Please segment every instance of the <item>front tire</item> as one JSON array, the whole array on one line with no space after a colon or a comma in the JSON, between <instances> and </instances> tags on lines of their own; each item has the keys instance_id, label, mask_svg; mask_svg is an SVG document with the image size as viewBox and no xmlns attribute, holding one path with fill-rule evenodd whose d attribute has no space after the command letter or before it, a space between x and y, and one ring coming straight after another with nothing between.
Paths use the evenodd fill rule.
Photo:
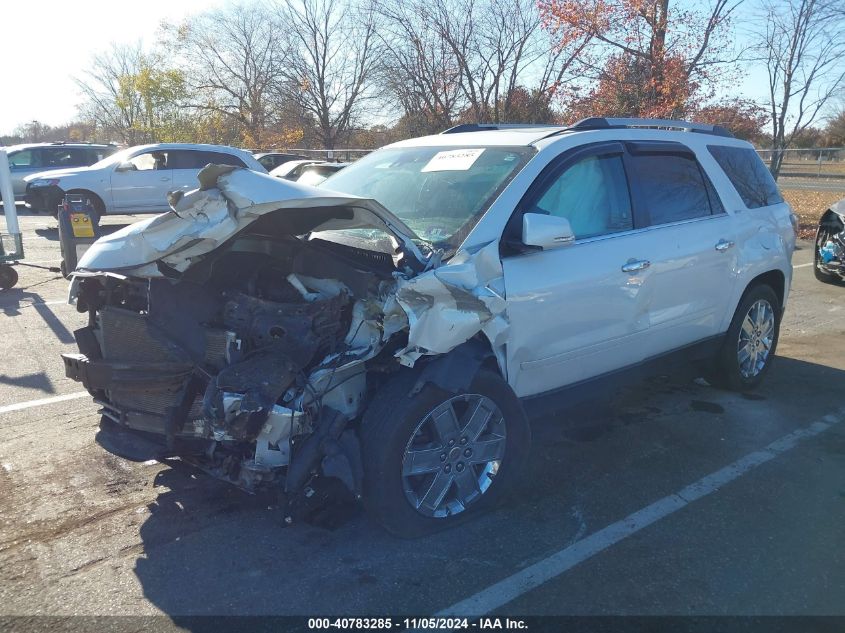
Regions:
<instances>
[{"instance_id":1,"label":"front tire","mask_svg":"<svg viewBox=\"0 0 845 633\"><path fill-rule=\"evenodd\" d=\"M782 312L779 300L773 289L767 285L757 285L748 290L742 299L735 313L721 349L717 356L713 374L708 377L715 385L735 391L745 391L757 387L770 368L776 351Z\"/></svg>"},{"instance_id":2,"label":"front tire","mask_svg":"<svg viewBox=\"0 0 845 633\"><path fill-rule=\"evenodd\" d=\"M364 503L369 513L390 532L400 537L411 538L426 535L457 524L496 504L514 485L526 461L530 444L530 429L520 402L507 383L494 371L480 368L468 390L452 393L427 382L417 394L409 395L418 377L418 372L403 371L376 394L362 421L365 485Z\"/></svg>"}]
</instances>

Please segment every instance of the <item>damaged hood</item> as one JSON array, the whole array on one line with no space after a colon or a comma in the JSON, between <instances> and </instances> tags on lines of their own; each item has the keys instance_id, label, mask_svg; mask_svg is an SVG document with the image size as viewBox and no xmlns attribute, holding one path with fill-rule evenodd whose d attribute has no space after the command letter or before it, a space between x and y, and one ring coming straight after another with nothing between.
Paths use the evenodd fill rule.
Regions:
<instances>
[{"instance_id":1,"label":"damaged hood","mask_svg":"<svg viewBox=\"0 0 845 633\"><path fill-rule=\"evenodd\" d=\"M291 235L300 235L314 231L367 228L383 230L394 237L398 248L404 253L420 262L426 261L413 241L418 238L408 226L375 200L356 197L268 176L246 169L227 166L209 165L198 174L200 188L183 195L179 192L170 193L169 200L172 211L138 222L96 241L80 259L77 271L120 271L148 277L162 277L158 263L180 272L186 270L202 256L213 250L263 215L273 212L284 213L285 225Z\"/></svg>"}]
</instances>

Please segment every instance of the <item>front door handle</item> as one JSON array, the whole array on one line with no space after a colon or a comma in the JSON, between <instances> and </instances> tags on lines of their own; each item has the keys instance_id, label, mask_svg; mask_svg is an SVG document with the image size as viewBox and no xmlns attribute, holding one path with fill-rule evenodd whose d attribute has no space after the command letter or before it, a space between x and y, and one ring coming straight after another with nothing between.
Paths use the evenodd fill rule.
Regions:
<instances>
[{"instance_id":1,"label":"front door handle","mask_svg":"<svg viewBox=\"0 0 845 633\"><path fill-rule=\"evenodd\" d=\"M650 261L644 260L640 260L630 259L627 263L622 266L621 271L628 273L633 273L641 271L646 269L650 267Z\"/></svg>"},{"instance_id":2,"label":"front door handle","mask_svg":"<svg viewBox=\"0 0 845 633\"><path fill-rule=\"evenodd\" d=\"M722 239L720 239L715 246L715 249L720 252L724 252L731 248L735 245L735 242Z\"/></svg>"},{"instance_id":3,"label":"front door handle","mask_svg":"<svg viewBox=\"0 0 845 633\"><path fill-rule=\"evenodd\" d=\"M171 180L167 177L163 177L159 179L163 182L164 182Z\"/></svg>"}]
</instances>

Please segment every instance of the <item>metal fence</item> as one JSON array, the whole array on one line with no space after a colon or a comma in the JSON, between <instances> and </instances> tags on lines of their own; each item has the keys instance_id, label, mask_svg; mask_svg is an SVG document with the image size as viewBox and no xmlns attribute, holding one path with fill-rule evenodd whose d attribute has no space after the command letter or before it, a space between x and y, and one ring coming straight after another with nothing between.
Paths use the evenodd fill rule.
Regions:
<instances>
[{"instance_id":1,"label":"metal fence","mask_svg":"<svg viewBox=\"0 0 845 633\"><path fill-rule=\"evenodd\" d=\"M814 178L824 178L845 179L845 148L822 148L790 149L784 150L784 155L779 177ZM759 149L758 153L765 164L768 165L774 150L765 150Z\"/></svg>"}]
</instances>

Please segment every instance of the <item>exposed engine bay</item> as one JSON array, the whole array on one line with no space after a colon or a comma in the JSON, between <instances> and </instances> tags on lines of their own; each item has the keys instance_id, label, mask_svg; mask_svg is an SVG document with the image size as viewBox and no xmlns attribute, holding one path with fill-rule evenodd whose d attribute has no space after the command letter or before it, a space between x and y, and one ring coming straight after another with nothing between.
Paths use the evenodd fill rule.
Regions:
<instances>
[{"instance_id":1,"label":"exposed engine bay","mask_svg":"<svg viewBox=\"0 0 845 633\"><path fill-rule=\"evenodd\" d=\"M433 256L426 263L411 245L403 249L401 225L376 206L364 223L360 209L350 209L325 193L242 170L210 166L199 175L203 188L170 201L174 211L134 225L97 242L80 262L70 289L79 311L88 314L89 324L75 333L80 354L63 354L66 375L83 383L101 407L104 422L161 447L160 455L175 455L251 492L270 485L292 497L300 494L315 477L335 477L360 499L363 482L362 458L356 427L371 395L385 378L424 357L438 356L479 335L493 342L503 339L508 327L496 278L502 275L495 246L454 256L446 266ZM387 227L365 247L336 228ZM276 202L255 200L266 192L268 197L281 186L304 198L291 200L285 190Z\"/></svg>"},{"instance_id":2,"label":"exposed engine bay","mask_svg":"<svg viewBox=\"0 0 845 633\"><path fill-rule=\"evenodd\" d=\"M358 417L364 402L367 383L364 362L378 363L379 352L399 348L401 336L388 349L383 340L383 304L393 287L391 257L337 245L245 234L186 272L176 283L168 279L141 279L95 276L80 280L77 309L89 312L91 323L76 334L85 364L78 355L67 355L65 362L97 396L104 415L122 426L164 437L169 450L202 458L204 467L250 490L260 482L274 481L282 474L279 467L291 465L291 453L300 439L313 434L330 410L335 426ZM351 440L326 430L335 446L322 446L320 452L349 450L342 479L360 494L360 469ZM302 274L302 270L321 272L323 279ZM387 364L399 366L388 351Z\"/></svg>"}]
</instances>

